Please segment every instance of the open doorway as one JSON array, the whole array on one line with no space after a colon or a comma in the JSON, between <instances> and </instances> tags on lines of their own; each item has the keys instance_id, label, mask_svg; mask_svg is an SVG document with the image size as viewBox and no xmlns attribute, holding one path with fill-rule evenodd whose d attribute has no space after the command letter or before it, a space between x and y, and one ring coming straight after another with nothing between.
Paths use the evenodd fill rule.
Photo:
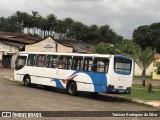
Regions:
<instances>
[{"instance_id":1,"label":"open doorway","mask_svg":"<svg viewBox=\"0 0 160 120\"><path fill-rule=\"evenodd\" d=\"M3 55L2 58L2 66L5 68L11 68L11 65L12 55Z\"/></svg>"}]
</instances>

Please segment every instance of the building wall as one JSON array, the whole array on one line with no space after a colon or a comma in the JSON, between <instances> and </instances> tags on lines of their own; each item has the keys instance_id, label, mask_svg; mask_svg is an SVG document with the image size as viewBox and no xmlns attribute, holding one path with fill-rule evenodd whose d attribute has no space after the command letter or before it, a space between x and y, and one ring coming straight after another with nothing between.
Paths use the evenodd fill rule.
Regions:
<instances>
[{"instance_id":1,"label":"building wall","mask_svg":"<svg viewBox=\"0 0 160 120\"><path fill-rule=\"evenodd\" d=\"M15 68L15 62L17 58L17 54L13 54L15 55L12 55L11 66L11 68Z\"/></svg>"},{"instance_id":2,"label":"building wall","mask_svg":"<svg viewBox=\"0 0 160 120\"><path fill-rule=\"evenodd\" d=\"M57 52L61 53L65 52L72 53L73 52L73 48L69 47L59 44L57 45L57 49L58 47Z\"/></svg>"},{"instance_id":3,"label":"building wall","mask_svg":"<svg viewBox=\"0 0 160 120\"><path fill-rule=\"evenodd\" d=\"M142 71L138 65L136 64L138 63L135 63L134 76L141 76L142 72ZM153 63L152 62L146 71L146 75L148 76L152 76L153 67Z\"/></svg>"},{"instance_id":4,"label":"building wall","mask_svg":"<svg viewBox=\"0 0 160 120\"><path fill-rule=\"evenodd\" d=\"M11 64L11 68L14 68L15 66L15 61L19 52L19 49L16 47L2 43L1 41L0 44L0 66L2 66L2 61L3 57L2 59L3 55L11 55L12 57ZM9 62L8 64L10 64Z\"/></svg>"},{"instance_id":5,"label":"building wall","mask_svg":"<svg viewBox=\"0 0 160 120\"><path fill-rule=\"evenodd\" d=\"M156 59L156 61L155 61L153 66L153 70L152 73L153 71L152 78L152 79L159 80L160 80L160 72L158 72L159 70L157 68L160 64L160 59ZM157 71L158 73L157 75Z\"/></svg>"},{"instance_id":6,"label":"building wall","mask_svg":"<svg viewBox=\"0 0 160 120\"><path fill-rule=\"evenodd\" d=\"M55 41L50 37L49 37L44 40L40 42L33 44L29 45L25 45L25 51L40 52L73 52L73 48L72 47L68 47L60 44Z\"/></svg>"},{"instance_id":7,"label":"building wall","mask_svg":"<svg viewBox=\"0 0 160 120\"><path fill-rule=\"evenodd\" d=\"M5 53L12 52L13 53L14 52L16 53L20 50L18 48L10 45L5 44L1 42L0 43L0 52L3 53L4 52Z\"/></svg>"}]
</instances>

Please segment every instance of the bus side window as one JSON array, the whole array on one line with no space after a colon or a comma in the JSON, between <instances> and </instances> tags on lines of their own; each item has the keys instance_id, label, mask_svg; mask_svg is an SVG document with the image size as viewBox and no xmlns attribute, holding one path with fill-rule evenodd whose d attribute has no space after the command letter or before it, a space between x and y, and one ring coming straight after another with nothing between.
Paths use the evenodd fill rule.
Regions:
<instances>
[{"instance_id":1,"label":"bus side window","mask_svg":"<svg viewBox=\"0 0 160 120\"><path fill-rule=\"evenodd\" d=\"M46 63L46 67L53 68L57 68L57 62L58 56L48 55L47 58Z\"/></svg>"},{"instance_id":2,"label":"bus side window","mask_svg":"<svg viewBox=\"0 0 160 120\"><path fill-rule=\"evenodd\" d=\"M71 69L72 61L72 57L71 56L67 56L66 59L65 69L70 70Z\"/></svg>"},{"instance_id":3,"label":"bus side window","mask_svg":"<svg viewBox=\"0 0 160 120\"><path fill-rule=\"evenodd\" d=\"M28 55L27 66L36 66L37 55L33 54L30 54Z\"/></svg>"},{"instance_id":4,"label":"bus side window","mask_svg":"<svg viewBox=\"0 0 160 120\"><path fill-rule=\"evenodd\" d=\"M46 56L47 55L38 55L37 58L37 67L44 67L45 66Z\"/></svg>"},{"instance_id":5,"label":"bus side window","mask_svg":"<svg viewBox=\"0 0 160 120\"><path fill-rule=\"evenodd\" d=\"M59 57L58 68L61 69L67 69L67 70L71 69L71 65L72 57L70 56L61 56Z\"/></svg>"},{"instance_id":6,"label":"bus side window","mask_svg":"<svg viewBox=\"0 0 160 120\"><path fill-rule=\"evenodd\" d=\"M94 72L107 73L108 72L109 64L109 59L107 58L94 58L92 69Z\"/></svg>"},{"instance_id":7,"label":"bus side window","mask_svg":"<svg viewBox=\"0 0 160 120\"><path fill-rule=\"evenodd\" d=\"M83 57L79 57L75 56L76 57L73 57L72 65L72 69L75 70L81 70L83 67Z\"/></svg>"},{"instance_id":8,"label":"bus side window","mask_svg":"<svg viewBox=\"0 0 160 120\"><path fill-rule=\"evenodd\" d=\"M91 71L93 62L93 58L91 57L86 57L84 58L83 69L85 71Z\"/></svg>"},{"instance_id":9,"label":"bus side window","mask_svg":"<svg viewBox=\"0 0 160 120\"><path fill-rule=\"evenodd\" d=\"M60 56L59 58L58 65L58 69L64 69L65 67L65 63L66 57L64 56Z\"/></svg>"}]
</instances>

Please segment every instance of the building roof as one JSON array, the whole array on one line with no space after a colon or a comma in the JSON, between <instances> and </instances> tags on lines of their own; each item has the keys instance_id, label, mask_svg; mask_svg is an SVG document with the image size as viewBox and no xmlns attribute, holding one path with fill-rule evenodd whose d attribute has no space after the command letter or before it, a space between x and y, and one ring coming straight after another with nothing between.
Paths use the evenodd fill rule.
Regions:
<instances>
[{"instance_id":1,"label":"building roof","mask_svg":"<svg viewBox=\"0 0 160 120\"><path fill-rule=\"evenodd\" d=\"M160 59L160 54L155 54L155 56L153 56L157 59Z\"/></svg>"},{"instance_id":2,"label":"building roof","mask_svg":"<svg viewBox=\"0 0 160 120\"><path fill-rule=\"evenodd\" d=\"M40 41L40 39L31 35L29 35L21 33L16 33L4 32L0 32L0 42L10 45L17 47L24 47L24 45L34 43Z\"/></svg>"},{"instance_id":3,"label":"building roof","mask_svg":"<svg viewBox=\"0 0 160 120\"><path fill-rule=\"evenodd\" d=\"M49 37L51 37L54 41L67 47L72 47L73 49L73 46L69 43L63 41L65 40L55 40L52 36L48 36L44 38L39 41L38 41L34 43L29 44L27 45L35 44L44 40L48 38Z\"/></svg>"},{"instance_id":4,"label":"building roof","mask_svg":"<svg viewBox=\"0 0 160 120\"><path fill-rule=\"evenodd\" d=\"M0 41L2 43L16 47L21 48L19 47L24 47L24 44L11 42Z\"/></svg>"}]
</instances>

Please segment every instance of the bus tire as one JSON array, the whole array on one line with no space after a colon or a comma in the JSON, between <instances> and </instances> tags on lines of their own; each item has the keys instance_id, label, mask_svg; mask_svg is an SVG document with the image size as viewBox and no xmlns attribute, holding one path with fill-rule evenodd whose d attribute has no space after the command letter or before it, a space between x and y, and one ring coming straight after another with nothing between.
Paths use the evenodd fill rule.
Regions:
<instances>
[{"instance_id":1,"label":"bus tire","mask_svg":"<svg viewBox=\"0 0 160 120\"><path fill-rule=\"evenodd\" d=\"M23 82L24 86L30 87L31 85L31 83L30 76L25 76Z\"/></svg>"},{"instance_id":2,"label":"bus tire","mask_svg":"<svg viewBox=\"0 0 160 120\"><path fill-rule=\"evenodd\" d=\"M77 86L75 82L70 82L67 86L67 90L68 94L74 96L78 95Z\"/></svg>"}]
</instances>

